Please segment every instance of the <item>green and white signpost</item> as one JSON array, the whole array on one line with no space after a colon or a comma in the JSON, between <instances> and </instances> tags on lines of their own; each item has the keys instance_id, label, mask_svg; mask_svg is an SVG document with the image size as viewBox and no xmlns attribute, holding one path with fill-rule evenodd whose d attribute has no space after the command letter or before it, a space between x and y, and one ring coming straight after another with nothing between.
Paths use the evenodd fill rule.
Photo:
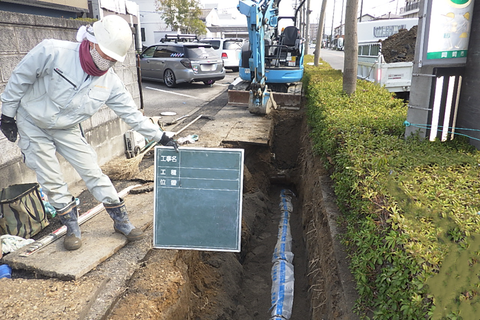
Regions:
<instances>
[{"instance_id":1,"label":"green and white signpost","mask_svg":"<svg viewBox=\"0 0 480 320\"><path fill-rule=\"evenodd\" d=\"M423 63L439 63L438 59L465 59L468 51L468 44L471 27L473 4L474 0L436 0L434 5L432 5L429 16L428 37L426 52L426 61Z\"/></svg>"},{"instance_id":2,"label":"green and white signpost","mask_svg":"<svg viewBox=\"0 0 480 320\"><path fill-rule=\"evenodd\" d=\"M433 141L437 139L445 141L455 138L457 127L456 123L459 112L459 106L465 66L467 61L468 50L473 14L474 0L426 0L420 3L419 18L415 57L413 68L409 106L407 117L405 135L417 134L421 137Z\"/></svg>"}]
</instances>

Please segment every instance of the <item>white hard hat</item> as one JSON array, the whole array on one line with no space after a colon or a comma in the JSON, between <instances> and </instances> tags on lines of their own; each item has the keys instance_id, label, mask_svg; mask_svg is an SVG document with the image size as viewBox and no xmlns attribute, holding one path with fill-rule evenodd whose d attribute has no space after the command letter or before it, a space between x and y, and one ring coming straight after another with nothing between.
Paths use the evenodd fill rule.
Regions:
<instances>
[{"instance_id":1,"label":"white hard hat","mask_svg":"<svg viewBox=\"0 0 480 320\"><path fill-rule=\"evenodd\" d=\"M132 32L128 23L122 18L116 15L108 15L93 24L93 29L95 37L101 50L110 57L120 62L123 62L132 42Z\"/></svg>"}]
</instances>

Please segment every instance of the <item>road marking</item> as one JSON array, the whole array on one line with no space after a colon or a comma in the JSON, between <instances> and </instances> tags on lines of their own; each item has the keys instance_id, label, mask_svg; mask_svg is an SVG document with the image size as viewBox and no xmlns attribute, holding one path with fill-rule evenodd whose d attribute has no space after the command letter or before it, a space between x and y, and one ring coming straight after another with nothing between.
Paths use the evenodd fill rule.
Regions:
<instances>
[{"instance_id":1,"label":"road marking","mask_svg":"<svg viewBox=\"0 0 480 320\"><path fill-rule=\"evenodd\" d=\"M189 95L173 92L156 88L150 87L146 87L146 89L148 89L163 92L171 94L173 94L190 98L195 99L197 99L204 100L197 97Z\"/></svg>"}]
</instances>

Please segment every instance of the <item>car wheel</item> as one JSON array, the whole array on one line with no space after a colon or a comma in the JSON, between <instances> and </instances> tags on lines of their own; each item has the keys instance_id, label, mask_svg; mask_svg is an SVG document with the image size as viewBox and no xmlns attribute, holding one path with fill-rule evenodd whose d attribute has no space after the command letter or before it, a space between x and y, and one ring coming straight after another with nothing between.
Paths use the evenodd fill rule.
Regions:
<instances>
[{"instance_id":1,"label":"car wheel","mask_svg":"<svg viewBox=\"0 0 480 320\"><path fill-rule=\"evenodd\" d=\"M163 80L165 85L170 88L174 87L176 84L176 79L175 75L173 71L169 69L166 69L164 73Z\"/></svg>"},{"instance_id":2,"label":"car wheel","mask_svg":"<svg viewBox=\"0 0 480 320\"><path fill-rule=\"evenodd\" d=\"M210 85L210 86L214 84L216 82L213 80L209 80L207 81L203 81L205 85Z\"/></svg>"},{"instance_id":3,"label":"car wheel","mask_svg":"<svg viewBox=\"0 0 480 320\"><path fill-rule=\"evenodd\" d=\"M239 71L239 67L233 67L232 70L234 72L238 72Z\"/></svg>"}]
</instances>

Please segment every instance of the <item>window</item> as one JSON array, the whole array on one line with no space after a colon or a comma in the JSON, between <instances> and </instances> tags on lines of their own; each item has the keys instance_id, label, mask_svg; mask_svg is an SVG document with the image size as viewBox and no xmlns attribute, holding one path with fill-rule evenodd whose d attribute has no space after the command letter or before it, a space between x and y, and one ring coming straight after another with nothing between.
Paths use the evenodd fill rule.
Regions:
<instances>
[{"instance_id":1,"label":"window","mask_svg":"<svg viewBox=\"0 0 480 320\"><path fill-rule=\"evenodd\" d=\"M364 55L364 51L365 47L368 47L364 45L362 45L358 47L358 54L359 56Z\"/></svg>"},{"instance_id":2,"label":"window","mask_svg":"<svg viewBox=\"0 0 480 320\"><path fill-rule=\"evenodd\" d=\"M155 50L155 48L157 47L153 46L148 48L143 52L142 56L148 58L152 58L154 56Z\"/></svg>"},{"instance_id":3,"label":"window","mask_svg":"<svg viewBox=\"0 0 480 320\"><path fill-rule=\"evenodd\" d=\"M173 58L184 57L184 47L182 46L168 46L165 50L167 56Z\"/></svg>"},{"instance_id":4,"label":"window","mask_svg":"<svg viewBox=\"0 0 480 320\"><path fill-rule=\"evenodd\" d=\"M374 57L378 56L378 55L380 51L380 45L377 43L373 44L369 44L359 45L358 50L358 55L361 56L367 56Z\"/></svg>"},{"instance_id":5,"label":"window","mask_svg":"<svg viewBox=\"0 0 480 320\"><path fill-rule=\"evenodd\" d=\"M241 48L242 44L241 42L233 40L227 40L224 42L223 49L226 50L235 50Z\"/></svg>"},{"instance_id":6,"label":"window","mask_svg":"<svg viewBox=\"0 0 480 320\"><path fill-rule=\"evenodd\" d=\"M191 59L218 59L218 54L214 51L212 47L208 46L200 46L196 47L190 46L185 48L186 53L185 51L187 57Z\"/></svg>"},{"instance_id":7,"label":"window","mask_svg":"<svg viewBox=\"0 0 480 320\"><path fill-rule=\"evenodd\" d=\"M370 50L370 55L373 56L378 56L378 55L380 51L380 45L378 44L372 44Z\"/></svg>"},{"instance_id":8,"label":"window","mask_svg":"<svg viewBox=\"0 0 480 320\"><path fill-rule=\"evenodd\" d=\"M220 40L202 40L203 43L209 43L212 47L212 48L216 50L219 49L220 49Z\"/></svg>"},{"instance_id":9,"label":"window","mask_svg":"<svg viewBox=\"0 0 480 320\"><path fill-rule=\"evenodd\" d=\"M210 45L211 44L213 49L218 50L216 49L220 49L220 40L213 40L215 41L210 41Z\"/></svg>"},{"instance_id":10,"label":"window","mask_svg":"<svg viewBox=\"0 0 480 320\"><path fill-rule=\"evenodd\" d=\"M163 58L168 56L166 52L165 48L164 48L160 46L158 46L155 51L154 56L156 58Z\"/></svg>"}]
</instances>

